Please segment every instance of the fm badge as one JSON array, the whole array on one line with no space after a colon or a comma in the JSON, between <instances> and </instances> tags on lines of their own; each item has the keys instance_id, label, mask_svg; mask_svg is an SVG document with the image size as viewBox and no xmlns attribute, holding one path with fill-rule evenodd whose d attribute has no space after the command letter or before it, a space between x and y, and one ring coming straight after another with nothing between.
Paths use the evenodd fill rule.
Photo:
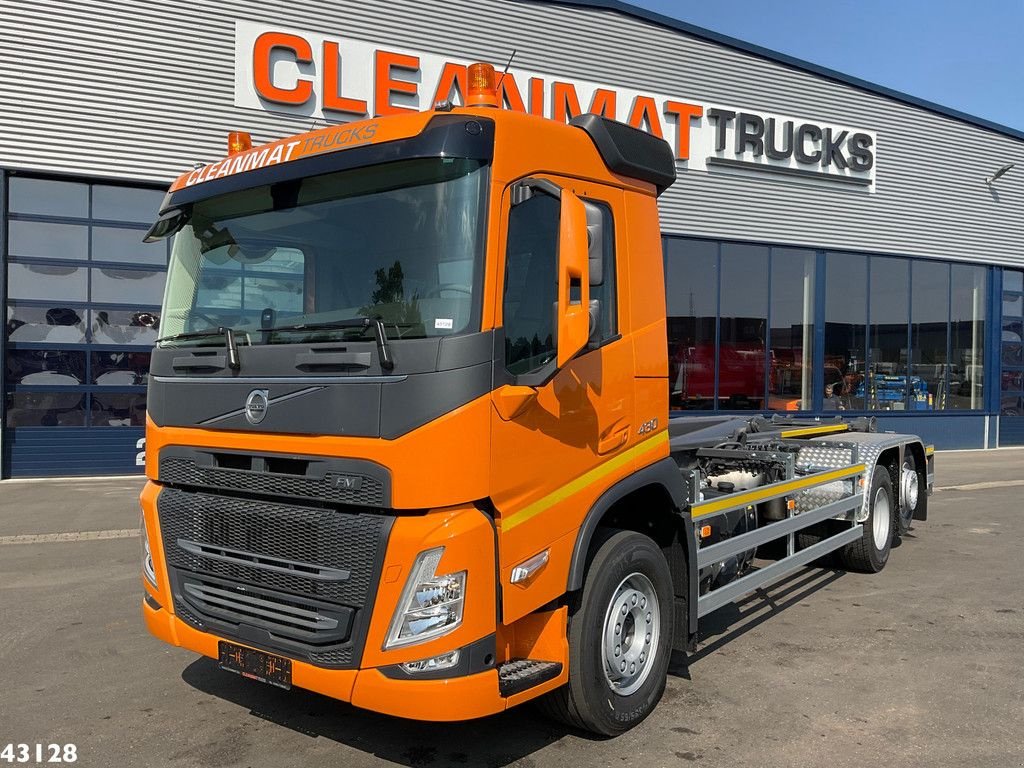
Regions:
<instances>
[{"instance_id":1,"label":"fm badge","mask_svg":"<svg viewBox=\"0 0 1024 768\"><path fill-rule=\"evenodd\" d=\"M269 390L263 389L258 389L250 392L246 400L244 411L247 421L251 424L255 425L261 423L265 418L269 405Z\"/></svg>"}]
</instances>

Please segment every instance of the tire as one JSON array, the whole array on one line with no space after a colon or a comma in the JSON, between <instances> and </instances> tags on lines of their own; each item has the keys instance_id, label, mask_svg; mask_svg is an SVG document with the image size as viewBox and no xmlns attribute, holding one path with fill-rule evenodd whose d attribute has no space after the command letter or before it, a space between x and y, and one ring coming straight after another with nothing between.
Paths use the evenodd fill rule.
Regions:
<instances>
[{"instance_id":1,"label":"tire","mask_svg":"<svg viewBox=\"0 0 1024 768\"><path fill-rule=\"evenodd\" d=\"M807 549L834 535L840 531L837 525L837 521L831 520L826 520L811 526L796 533L795 548L797 552ZM841 566L837 552L827 552L807 565L811 567L834 569Z\"/></svg>"},{"instance_id":2,"label":"tire","mask_svg":"<svg viewBox=\"0 0 1024 768\"><path fill-rule=\"evenodd\" d=\"M870 502L869 516L862 525L863 531L861 539L848 544L839 551L840 561L845 569L867 573L878 573L884 568L889 557L895 532L895 524L893 518L897 513L889 471L883 466L875 465L869 486Z\"/></svg>"},{"instance_id":3,"label":"tire","mask_svg":"<svg viewBox=\"0 0 1024 768\"><path fill-rule=\"evenodd\" d=\"M604 736L614 736L629 730L647 717L660 700L665 688L673 641L674 593L669 566L661 549L649 537L630 531L609 531L599 543L587 570L578 608L569 620L568 633L569 657L569 679L566 685L542 698L539 704L544 713L573 727ZM619 670L611 670L605 658L618 660ZM649 616L650 633L639 634Z\"/></svg>"},{"instance_id":4,"label":"tire","mask_svg":"<svg viewBox=\"0 0 1024 768\"><path fill-rule=\"evenodd\" d=\"M918 469L916 460L912 450L906 449L900 474L899 513L896 517L896 535L901 537L908 533L912 525L915 513L926 497L926 490L922 481L922 472Z\"/></svg>"},{"instance_id":5,"label":"tire","mask_svg":"<svg viewBox=\"0 0 1024 768\"><path fill-rule=\"evenodd\" d=\"M799 551L806 549L816 544L836 532L829 530L828 521L824 521L808 527L797 532L795 538L796 550Z\"/></svg>"}]
</instances>

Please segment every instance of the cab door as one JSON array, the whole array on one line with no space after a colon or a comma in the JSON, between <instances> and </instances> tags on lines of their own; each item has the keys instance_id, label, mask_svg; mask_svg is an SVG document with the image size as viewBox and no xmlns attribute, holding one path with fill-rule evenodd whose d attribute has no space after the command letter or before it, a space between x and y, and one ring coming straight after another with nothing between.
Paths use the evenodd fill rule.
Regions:
<instances>
[{"instance_id":1,"label":"cab door","mask_svg":"<svg viewBox=\"0 0 1024 768\"><path fill-rule=\"evenodd\" d=\"M497 512L504 623L509 623L563 593L577 527L600 493L634 468L628 451L635 438L633 349L624 327L627 316L625 274L616 268L615 253L623 249L622 192L597 184L547 176L533 187L531 179L506 188L502 208L504 271L497 299L499 332L495 352L495 389L492 394L490 484L492 501ZM582 202L586 217L587 291L569 288L569 303L586 295L590 317L589 341L559 366L566 349L559 350L560 245L564 247L567 221L557 192L566 190ZM532 557L536 567L526 580L511 584L512 569Z\"/></svg>"}]
</instances>

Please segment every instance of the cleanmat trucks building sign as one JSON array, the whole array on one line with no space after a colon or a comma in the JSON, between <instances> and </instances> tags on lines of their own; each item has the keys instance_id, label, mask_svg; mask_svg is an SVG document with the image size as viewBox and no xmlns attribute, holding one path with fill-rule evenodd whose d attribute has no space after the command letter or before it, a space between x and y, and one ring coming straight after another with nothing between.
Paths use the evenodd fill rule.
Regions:
<instances>
[{"instance_id":1,"label":"cleanmat trucks building sign","mask_svg":"<svg viewBox=\"0 0 1024 768\"><path fill-rule=\"evenodd\" d=\"M703 103L624 87L603 85L512 68L502 77L499 88L504 107L564 121L584 112L594 112L629 123L664 138L673 148L681 169L702 172L714 167L740 173L761 173L850 184L873 192L877 138L873 132L809 119L759 112L739 107ZM465 60L306 31L238 21L235 30L235 105L341 122L406 111L424 110L443 100L461 103L467 77Z\"/></svg>"}]
</instances>

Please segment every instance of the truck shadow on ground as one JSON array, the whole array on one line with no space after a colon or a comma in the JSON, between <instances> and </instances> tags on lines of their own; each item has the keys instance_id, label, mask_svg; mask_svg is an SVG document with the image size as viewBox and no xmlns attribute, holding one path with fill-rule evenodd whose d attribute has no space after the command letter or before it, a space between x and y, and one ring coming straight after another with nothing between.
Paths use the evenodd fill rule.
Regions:
<instances>
[{"instance_id":1,"label":"truck shadow on ground","mask_svg":"<svg viewBox=\"0 0 1024 768\"><path fill-rule=\"evenodd\" d=\"M683 654L674 653L670 673L681 674L685 663L686 678L690 667L767 621L773 619L792 606L799 604L812 594L829 587L845 575L845 571L818 567L808 567L796 571L771 585L757 590L735 602L726 605L702 618L700 622L700 633L698 649L682 659Z\"/></svg>"},{"instance_id":2,"label":"truck shadow on ground","mask_svg":"<svg viewBox=\"0 0 1024 768\"><path fill-rule=\"evenodd\" d=\"M249 710L251 716L314 738L324 738L399 765L410 766L482 766L502 768L564 738L569 732L587 739L587 734L573 731L548 720L528 706L521 706L500 714L472 721L449 723L427 723L382 715L300 689L283 690L245 680L219 668L216 661L204 657L190 664L182 673L182 679L195 689Z\"/></svg>"},{"instance_id":3,"label":"truck shadow on ground","mask_svg":"<svg viewBox=\"0 0 1024 768\"><path fill-rule=\"evenodd\" d=\"M453 723L427 723L379 715L299 688L287 691L252 682L220 669L214 660L202 657L183 670L182 679L194 689L249 710L251 716L314 738L324 738L399 765L421 767L466 765L503 768L571 735L590 740L596 737L555 724L527 705L483 719ZM669 670L670 676L690 680L690 667L737 638L842 577L844 572L809 568L797 572L766 589L762 589L703 618L701 624L701 643L694 654L674 653ZM571 740L559 746L571 749Z\"/></svg>"}]
</instances>

